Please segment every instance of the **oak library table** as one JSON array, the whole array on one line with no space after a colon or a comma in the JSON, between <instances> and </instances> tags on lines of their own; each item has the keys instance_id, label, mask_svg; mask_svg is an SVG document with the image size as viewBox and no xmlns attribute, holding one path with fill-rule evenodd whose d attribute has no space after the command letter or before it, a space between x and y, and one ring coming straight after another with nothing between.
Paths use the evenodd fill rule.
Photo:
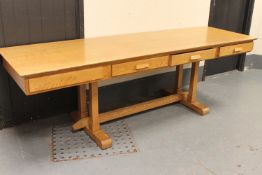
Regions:
<instances>
[{"instance_id":1,"label":"oak library table","mask_svg":"<svg viewBox=\"0 0 262 175\"><path fill-rule=\"evenodd\" d=\"M102 37L45 43L3 48L0 49L0 53L3 58L3 65L7 71L16 82L26 95L31 95L74 86L78 86L78 112L73 112L76 122L72 127L74 131L84 129L89 136L94 140L101 149L105 149L112 146L112 139L100 128L100 124L112 120L143 111L173 103L179 102L202 115L209 113L209 108L201 103L197 99L197 90L198 74L200 61L249 52L253 49L253 42L256 38L246 35L227 31L210 27L198 27L196 28L189 28L168 30ZM156 70L162 68L172 67L176 65L176 87L171 95L145 102L99 114L98 103L98 81L109 79L116 77ZM192 63L190 83L188 91L182 91L183 65L188 63ZM89 85L89 109L87 112L86 91L86 84Z\"/></svg>"}]
</instances>

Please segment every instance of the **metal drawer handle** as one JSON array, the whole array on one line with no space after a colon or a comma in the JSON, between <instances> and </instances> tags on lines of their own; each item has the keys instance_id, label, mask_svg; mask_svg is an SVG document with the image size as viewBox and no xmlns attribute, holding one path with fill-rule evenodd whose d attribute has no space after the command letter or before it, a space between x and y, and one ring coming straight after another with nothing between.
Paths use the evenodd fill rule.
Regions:
<instances>
[{"instance_id":1,"label":"metal drawer handle","mask_svg":"<svg viewBox=\"0 0 262 175\"><path fill-rule=\"evenodd\" d=\"M197 61L201 59L202 58L201 55L195 55L191 56L190 60L193 61Z\"/></svg>"},{"instance_id":2,"label":"metal drawer handle","mask_svg":"<svg viewBox=\"0 0 262 175\"><path fill-rule=\"evenodd\" d=\"M239 52L243 51L243 48L239 47L240 48L235 48L234 51L235 53L239 53Z\"/></svg>"},{"instance_id":3,"label":"metal drawer handle","mask_svg":"<svg viewBox=\"0 0 262 175\"><path fill-rule=\"evenodd\" d=\"M140 64L136 65L136 70L143 70L149 68L149 64L147 63L145 64Z\"/></svg>"}]
</instances>

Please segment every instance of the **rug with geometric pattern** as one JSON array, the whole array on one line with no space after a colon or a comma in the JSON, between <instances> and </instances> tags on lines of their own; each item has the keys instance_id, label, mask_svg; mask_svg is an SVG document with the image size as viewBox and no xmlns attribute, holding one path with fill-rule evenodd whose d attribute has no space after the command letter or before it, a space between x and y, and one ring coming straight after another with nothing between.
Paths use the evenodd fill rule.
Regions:
<instances>
[{"instance_id":1,"label":"rug with geometric pattern","mask_svg":"<svg viewBox=\"0 0 262 175\"><path fill-rule=\"evenodd\" d=\"M55 162L72 160L76 160L95 157L110 156L120 154L126 154L138 152L138 148L133 137L131 132L125 120L121 120L101 125L102 129L112 138L113 144L111 148L105 150L101 150L95 143L84 131L72 132L71 127L72 123L66 123L54 126L52 129L52 138L51 142L52 156L52 160Z\"/></svg>"}]
</instances>

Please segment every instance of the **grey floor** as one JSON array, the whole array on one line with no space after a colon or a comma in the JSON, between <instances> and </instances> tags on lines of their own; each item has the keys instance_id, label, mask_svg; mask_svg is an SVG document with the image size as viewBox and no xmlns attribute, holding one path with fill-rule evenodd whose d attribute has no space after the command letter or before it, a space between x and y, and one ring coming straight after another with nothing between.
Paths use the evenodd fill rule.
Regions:
<instances>
[{"instance_id":1,"label":"grey floor","mask_svg":"<svg viewBox=\"0 0 262 175\"><path fill-rule=\"evenodd\" d=\"M43 175L41 174L56 175L60 174L67 175L89 174L94 175L120 174L123 175L165 174L188 175L262 175L262 70L248 70L243 73L235 71L207 78L206 82L199 83L199 96L200 100L210 106L211 112L208 116L202 117L198 115L179 104L172 105L133 116L125 119L130 127L139 148L139 152L131 154L104 157L62 162L54 162L50 161L50 134L51 126L70 116L60 116L53 118L29 123L13 128L5 129L0 132L0 175L32 174Z\"/></svg>"}]
</instances>

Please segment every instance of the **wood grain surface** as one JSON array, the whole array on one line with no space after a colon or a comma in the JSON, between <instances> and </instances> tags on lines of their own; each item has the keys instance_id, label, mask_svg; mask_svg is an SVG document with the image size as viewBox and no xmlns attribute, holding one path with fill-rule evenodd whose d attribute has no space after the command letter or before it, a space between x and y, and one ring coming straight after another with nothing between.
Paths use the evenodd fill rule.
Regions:
<instances>
[{"instance_id":1,"label":"wood grain surface","mask_svg":"<svg viewBox=\"0 0 262 175\"><path fill-rule=\"evenodd\" d=\"M0 49L0 53L18 75L22 77L27 77L45 74L49 74L70 69L74 69L109 63L118 63L129 60L141 59L145 57L159 56L178 53L193 51L211 48L218 46L223 46L233 44L237 44L254 40L255 38L245 35L227 31L210 27L199 27L195 28L190 28L166 30L160 31L139 33L102 37L54 42L21 46L9 47Z\"/></svg>"}]
</instances>

